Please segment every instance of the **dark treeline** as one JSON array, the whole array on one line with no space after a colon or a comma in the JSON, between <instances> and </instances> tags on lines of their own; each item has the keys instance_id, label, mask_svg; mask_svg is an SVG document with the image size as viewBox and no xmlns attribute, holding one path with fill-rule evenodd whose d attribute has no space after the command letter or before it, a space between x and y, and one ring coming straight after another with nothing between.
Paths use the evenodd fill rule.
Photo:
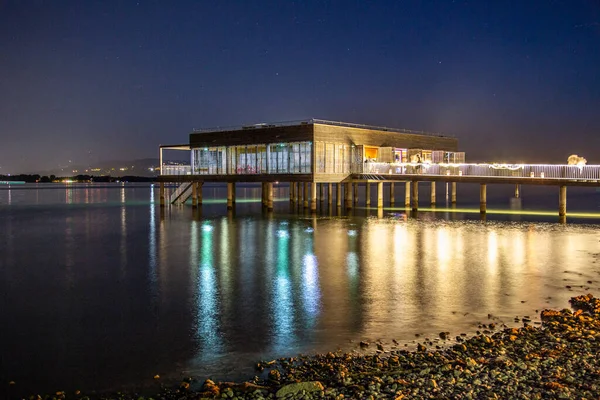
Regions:
<instances>
[{"instance_id":1,"label":"dark treeline","mask_svg":"<svg viewBox=\"0 0 600 400\"><path fill-rule=\"evenodd\" d=\"M113 182L155 182L157 178L153 177L125 176L121 177L103 176L78 175L67 177L58 177L54 175L46 176L41 176L38 174L21 174L17 175L0 175L0 181L35 183L41 183L60 182L66 180L83 183L94 182L108 183Z\"/></svg>"}]
</instances>

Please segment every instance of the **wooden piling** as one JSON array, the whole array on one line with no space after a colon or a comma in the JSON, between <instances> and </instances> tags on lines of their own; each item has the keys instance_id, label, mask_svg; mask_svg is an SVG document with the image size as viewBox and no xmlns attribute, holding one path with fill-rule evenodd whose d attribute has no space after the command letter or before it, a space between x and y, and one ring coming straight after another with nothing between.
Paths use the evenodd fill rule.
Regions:
<instances>
[{"instance_id":1,"label":"wooden piling","mask_svg":"<svg viewBox=\"0 0 600 400\"><path fill-rule=\"evenodd\" d=\"M228 182L227 185L227 208L228 210L232 210L233 208L233 193L235 189L234 188L234 183Z\"/></svg>"},{"instance_id":2,"label":"wooden piling","mask_svg":"<svg viewBox=\"0 0 600 400\"><path fill-rule=\"evenodd\" d=\"M304 208L308 208L309 206L309 195L308 190L309 190L308 186L308 182L304 182L303 185L303 206Z\"/></svg>"},{"instance_id":3,"label":"wooden piling","mask_svg":"<svg viewBox=\"0 0 600 400\"><path fill-rule=\"evenodd\" d=\"M483 183L481 184L480 185L480 213L486 213L487 209L486 210L487 204L486 206L487 200L487 185Z\"/></svg>"},{"instance_id":4,"label":"wooden piling","mask_svg":"<svg viewBox=\"0 0 600 400\"><path fill-rule=\"evenodd\" d=\"M274 183L271 182L267 183L267 209L270 211L274 210L273 209L273 184Z\"/></svg>"},{"instance_id":5,"label":"wooden piling","mask_svg":"<svg viewBox=\"0 0 600 400\"><path fill-rule=\"evenodd\" d=\"M412 206L412 210L414 211L418 211L418 185L419 181L413 181L412 184L412 200L411 198Z\"/></svg>"},{"instance_id":6,"label":"wooden piling","mask_svg":"<svg viewBox=\"0 0 600 400\"><path fill-rule=\"evenodd\" d=\"M165 205L165 186L164 182L160 182L159 185L159 191L160 203L160 207L164 207Z\"/></svg>"},{"instance_id":7,"label":"wooden piling","mask_svg":"<svg viewBox=\"0 0 600 400\"><path fill-rule=\"evenodd\" d=\"M311 201L310 206L311 212L316 212L317 208L317 183L313 181L312 183L311 181ZM320 193L322 199L322 185L320 188Z\"/></svg>"},{"instance_id":8,"label":"wooden piling","mask_svg":"<svg viewBox=\"0 0 600 400\"><path fill-rule=\"evenodd\" d=\"M565 185L561 185L559 191L559 217L566 217L567 197L567 186Z\"/></svg>"}]
</instances>

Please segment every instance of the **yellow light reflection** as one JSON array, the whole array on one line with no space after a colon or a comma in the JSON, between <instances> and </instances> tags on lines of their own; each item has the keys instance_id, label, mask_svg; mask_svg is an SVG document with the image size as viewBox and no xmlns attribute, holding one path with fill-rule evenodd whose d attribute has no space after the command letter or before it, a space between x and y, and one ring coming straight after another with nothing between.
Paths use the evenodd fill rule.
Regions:
<instances>
[{"instance_id":1,"label":"yellow light reflection","mask_svg":"<svg viewBox=\"0 0 600 400\"><path fill-rule=\"evenodd\" d=\"M493 275L496 273L498 266L498 246L499 246L497 234L493 229L492 231L488 232L487 254L488 268L489 273Z\"/></svg>"},{"instance_id":2,"label":"yellow light reflection","mask_svg":"<svg viewBox=\"0 0 600 400\"><path fill-rule=\"evenodd\" d=\"M440 272L445 272L447 269L450 261L453 257L453 245L452 241L451 234L448 228L444 227L437 228L437 237L436 244L437 249L436 253L438 268Z\"/></svg>"}]
</instances>

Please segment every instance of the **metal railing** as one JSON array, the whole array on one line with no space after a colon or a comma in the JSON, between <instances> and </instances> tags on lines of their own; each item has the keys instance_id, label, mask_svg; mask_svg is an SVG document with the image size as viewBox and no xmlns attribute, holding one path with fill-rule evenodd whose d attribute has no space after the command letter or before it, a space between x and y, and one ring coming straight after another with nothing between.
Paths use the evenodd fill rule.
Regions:
<instances>
[{"instance_id":1,"label":"metal railing","mask_svg":"<svg viewBox=\"0 0 600 400\"><path fill-rule=\"evenodd\" d=\"M267 123L218 127L199 129L193 129L193 133L204 133L226 131L249 130L253 129L279 127L292 126L306 124L320 124L345 127L385 131L410 134L430 136L454 138L454 135L414 130L399 128L351 123L339 121L334 121L312 118L314 119L297 120Z\"/></svg>"},{"instance_id":2,"label":"metal railing","mask_svg":"<svg viewBox=\"0 0 600 400\"><path fill-rule=\"evenodd\" d=\"M192 174L191 170L191 166L187 165L163 165L161 171L161 175L190 175Z\"/></svg>"},{"instance_id":3,"label":"metal railing","mask_svg":"<svg viewBox=\"0 0 600 400\"><path fill-rule=\"evenodd\" d=\"M559 179L584 180L600 180L600 165L561 165L539 164L441 164L416 163L368 163L354 164L353 173L376 175L419 175L448 176L493 177Z\"/></svg>"}]
</instances>

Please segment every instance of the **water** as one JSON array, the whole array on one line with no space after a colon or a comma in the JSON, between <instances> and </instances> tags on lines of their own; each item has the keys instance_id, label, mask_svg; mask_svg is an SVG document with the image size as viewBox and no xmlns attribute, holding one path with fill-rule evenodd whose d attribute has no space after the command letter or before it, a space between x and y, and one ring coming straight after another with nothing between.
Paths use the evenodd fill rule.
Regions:
<instances>
[{"instance_id":1,"label":"water","mask_svg":"<svg viewBox=\"0 0 600 400\"><path fill-rule=\"evenodd\" d=\"M238 187L236 214L226 212L223 188L205 187L203 210L193 213L191 207L157 208L158 189L147 185L115 185L93 186L28 185L10 190L0 190L0 382L16 381L15 391L27 394L60 390L109 390L152 386L155 373L170 382L191 374L203 378L251 378L255 361L305 353L356 349L359 340L380 340L390 348L392 338L411 345L416 333L434 338L440 331L475 332L478 320L486 322L488 313L510 324L515 315L534 317L539 309L550 306L564 308L572 295L600 291L600 235L596 223L599 194L593 191L569 191L570 211L586 212L584 217L562 226L554 214L490 214L485 222L468 212L479 198L466 187L459 189L459 213L438 206L435 212L420 212L416 219L405 215L402 209L370 210L360 208L345 216L325 207L318 215L290 210L286 188L276 189L281 198L272 214L261 212L257 187ZM523 192L523 209L555 211L556 192L539 190ZM496 199L488 193L489 209L508 208L508 197L498 189Z\"/></svg>"}]
</instances>

